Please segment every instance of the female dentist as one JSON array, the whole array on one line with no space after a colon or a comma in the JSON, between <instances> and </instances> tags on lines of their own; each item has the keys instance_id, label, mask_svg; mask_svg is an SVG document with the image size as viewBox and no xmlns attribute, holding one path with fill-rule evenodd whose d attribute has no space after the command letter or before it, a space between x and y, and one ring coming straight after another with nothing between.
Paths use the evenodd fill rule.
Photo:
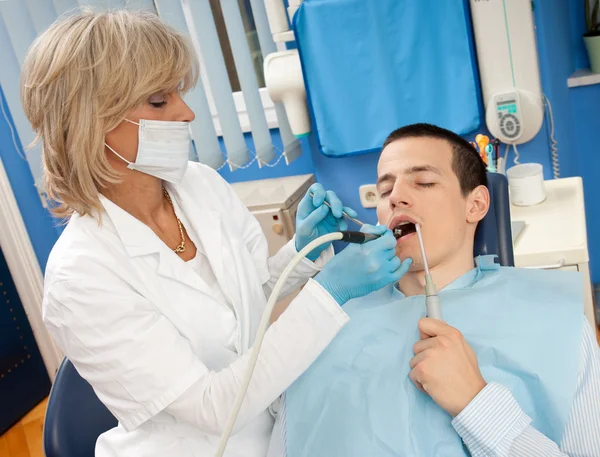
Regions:
<instances>
[{"instance_id":1,"label":"female dentist","mask_svg":"<svg viewBox=\"0 0 600 457\"><path fill-rule=\"evenodd\" d=\"M62 350L120 423L99 437L96 447L96 457L212 456L235 399L266 299L280 274L297 251L322 234L345 228L339 198L315 184L299 206L296 238L269 259L266 241L258 224L224 180L213 169L188 161L189 124L195 116L179 95L193 87L197 78L197 63L186 39L151 14L118 10L100 13L87 11L59 19L32 44L22 73L22 100L26 114L42 142L47 192L57 202L54 213L70 220L47 262L43 307L44 320ZM286 285L287 292L307 284L268 332L226 456L265 457L274 423L272 404L317 357L348 320L340 304L398 280L411 264L395 257L395 238L383 229L371 227L367 230L383 236L365 245L352 245L334 258L330 248L317 250L301 263Z\"/></svg>"}]
</instances>

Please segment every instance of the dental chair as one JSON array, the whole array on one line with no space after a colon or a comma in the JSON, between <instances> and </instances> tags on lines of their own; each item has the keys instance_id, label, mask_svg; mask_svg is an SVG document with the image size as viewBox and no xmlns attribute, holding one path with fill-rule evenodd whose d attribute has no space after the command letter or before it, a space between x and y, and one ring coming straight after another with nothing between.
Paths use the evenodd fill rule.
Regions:
<instances>
[{"instance_id":1,"label":"dental chair","mask_svg":"<svg viewBox=\"0 0 600 457\"><path fill-rule=\"evenodd\" d=\"M479 224L476 233L474 245L474 256L494 254L497 255L500 265L514 267L514 257L510 213L510 204L508 190L508 181L504 175L496 173L487 173L488 187L490 195L490 207L486 216Z\"/></svg>"},{"instance_id":2,"label":"dental chair","mask_svg":"<svg viewBox=\"0 0 600 457\"><path fill-rule=\"evenodd\" d=\"M117 425L117 421L100 401L87 381L80 377L72 363L65 357L59 369L49 398L43 432L43 444L46 457L93 457L95 445L99 435ZM502 266L514 266L510 216L510 209L507 180L504 175L488 172L488 186L490 193L490 210L477 229L473 255L497 254L499 262Z\"/></svg>"},{"instance_id":3,"label":"dental chair","mask_svg":"<svg viewBox=\"0 0 600 457\"><path fill-rule=\"evenodd\" d=\"M116 426L118 422L95 394L90 384L80 376L71 362L65 357L59 368L50 394L45 418L43 434L43 449L46 457L94 457L95 444L100 434Z\"/></svg>"}]
</instances>

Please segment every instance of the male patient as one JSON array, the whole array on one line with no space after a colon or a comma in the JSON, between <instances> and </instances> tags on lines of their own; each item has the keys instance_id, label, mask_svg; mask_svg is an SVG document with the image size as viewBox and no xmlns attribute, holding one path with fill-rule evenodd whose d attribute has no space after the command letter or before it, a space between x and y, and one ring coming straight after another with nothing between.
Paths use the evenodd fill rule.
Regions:
<instances>
[{"instance_id":1,"label":"male patient","mask_svg":"<svg viewBox=\"0 0 600 457\"><path fill-rule=\"evenodd\" d=\"M582 281L577 273L500 268L491 256L472 259L476 227L490 208L484 163L468 142L451 132L431 125L419 124L396 129L386 140L378 165L378 189L382 197L377 209L378 220L392 230L401 224L420 223L430 270L439 292L444 322L425 318L424 275L417 234L411 233L398 239L397 256L414 260L411 270L399 283L343 306L352 319L320 358L286 393L282 427L287 457L471 456L600 456L600 365L595 337L583 315Z\"/></svg>"}]
</instances>

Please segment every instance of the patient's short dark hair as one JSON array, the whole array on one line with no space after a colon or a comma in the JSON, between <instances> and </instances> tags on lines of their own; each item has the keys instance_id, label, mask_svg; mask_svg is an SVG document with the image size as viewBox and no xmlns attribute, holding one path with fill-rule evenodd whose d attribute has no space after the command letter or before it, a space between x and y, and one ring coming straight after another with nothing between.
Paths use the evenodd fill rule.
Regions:
<instances>
[{"instance_id":1,"label":"patient's short dark hair","mask_svg":"<svg viewBox=\"0 0 600 457\"><path fill-rule=\"evenodd\" d=\"M388 136L384 143L383 148L396 141L405 138L415 138L426 137L444 140L450 144L453 150L452 168L458 178L463 196L467 195L478 186L482 185L487 186L487 181L486 166L477 151L468 141L451 131L434 125L422 123L418 123L402 127L395 130Z\"/></svg>"}]
</instances>

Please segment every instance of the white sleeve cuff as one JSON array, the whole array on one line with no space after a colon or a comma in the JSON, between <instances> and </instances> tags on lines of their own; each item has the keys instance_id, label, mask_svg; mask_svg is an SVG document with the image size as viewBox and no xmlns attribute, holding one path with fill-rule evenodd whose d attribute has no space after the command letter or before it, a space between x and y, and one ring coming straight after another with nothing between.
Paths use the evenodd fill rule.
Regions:
<instances>
[{"instance_id":1,"label":"white sleeve cuff","mask_svg":"<svg viewBox=\"0 0 600 457\"><path fill-rule=\"evenodd\" d=\"M312 277L322 269L333 257L335 253L332 245L330 244L320 255L314 262L305 257L302 260L296 268L298 272L302 272L302 275L308 277ZM281 249L292 249L290 259L298 253L295 243L295 236Z\"/></svg>"},{"instance_id":2,"label":"white sleeve cuff","mask_svg":"<svg viewBox=\"0 0 600 457\"><path fill-rule=\"evenodd\" d=\"M349 321L349 317L335 299L315 280L309 279L309 280L301 293L311 294L318 298L318 303L321 308L338 323L341 328Z\"/></svg>"},{"instance_id":3,"label":"white sleeve cuff","mask_svg":"<svg viewBox=\"0 0 600 457\"><path fill-rule=\"evenodd\" d=\"M529 425L531 420L522 410L513 396L508 389L497 383L489 383L451 423L471 453L473 457L487 456L502 457L508 457L513 442Z\"/></svg>"},{"instance_id":4,"label":"white sleeve cuff","mask_svg":"<svg viewBox=\"0 0 600 457\"><path fill-rule=\"evenodd\" d=\"M313 267L317 268L319 272L332 258L335 254L334 249L332 244L330 244L327 249L321 252L320 256L313 262L306 258L303 260L312 263Z\"/></svg>"}]
</instances>

